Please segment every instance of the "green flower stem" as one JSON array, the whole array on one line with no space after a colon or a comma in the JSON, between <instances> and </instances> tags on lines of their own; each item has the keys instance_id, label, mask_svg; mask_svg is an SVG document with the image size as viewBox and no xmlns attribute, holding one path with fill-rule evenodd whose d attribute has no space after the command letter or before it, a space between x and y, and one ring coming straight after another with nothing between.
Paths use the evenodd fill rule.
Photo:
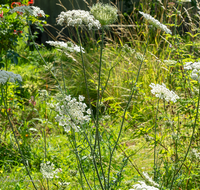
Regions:
<instances>
[{"instance_id":1,"label":"green flower stem","mask_svg":"<svg viewBox=\"0 0 200 190\"><path fill-rule=\"evenodd\" d=\"M184 158L181 165L180 166L177 170L178 171L174 171L174 173L171 184L170 190L172 190L174 181L175 180L175 176L179 173L181 169L184 164L184 161L185 163L187 157L193 141L196 127L196 125L198 117L199 108L200 94L200 83L198 83L199 87L199 92L198 101L196 109L196 113L197 111L194 124L192 134L190 141L190 143L187 150Z\"/></svg>"},{"instance_id":2,"label":"green flower stem","mask_svg":"<svg viewBox=\"0 0 200 190\"><path fill-rule=\"evenodd\" d=\"M74 129L71 128L71 129L73 132L73 137L74 147L75 151L74 151L76 155L78 163L79 172L81 177L81 183L82 189L84 189L82 181L82 173L90 190L92 190L92 189L88 181L82 166L82 165L77 149L77 145L76 140L75 133Z\"/></svg>"},{"instance_id":3,"label":"green flower stem","mask_svg":"<svg viewBox=\"0 0 200 190\"><path fill-rule=\"evenodd\" d=\"M154 130L154 134L155 138L154 143L154 182L156 179L156 172L157 168L156 161L156 145L157 147L156 137L157 133L156 135L157 129L156 131L157 127L157 121L158 111L160 98L159 98L157 106L156 116Z\"/></svg>"},{"instance_id":4,"label":"green flower stem","mask_svg":"<svg viewBox=\"0 0 200 190\"><path fill-rule=\"evenodd\" d=\"M92 114L91 114L96 127L96 132L95 141L94 150L92 151L93 159L95 166L95 167L100 184L102 189L104 189L101 180L96 163L95 157L96 142L98 142L99 153L100 159L100 165L104 181L104 185L106 188L106 183L105 176L102 164L101 153L99 137L98 120L98 116L96 116L96 121L95 119L92 111L90 99L88 86L87 83L86 71L84 61L82 52L81 47L81 41L78 29L78 27L76 27L76 29L79 41L81 54L82 60L83 69L85 81L87 93L88 96L90 109ZM99 76L98 94L97 101L97 107L96 109L98 113L96 114L99 115L99 108L98 110L99 105L100 83L100 74ZM102 52L103 46L101 46L100 63L99 73L101 73L101 68L102 56ZM103 43L103 39L104 29L102 29L102 45Z\"/></svg>"},{"instance_id":5,"label":"green flower stem","mask_svg":"<svg viewBox=\"0 0 200 190\"><path fill-rule=\"evenodd\" d=\"M37 189L34 183L28 168L26 164L24 156L22 152L18 141L15 133L13 125L9 116L9 113L7 111L7 105L4 98L3 89L3 85L1 85L1 89L2 97L4 104L6 112L7 117L13 133L14 135L15 140L17 144L18 148L22 158L23 163L29 176L32 183L35 189L36 190L37 190Z\"/></svg>"},{"instance_id":6,"label":"green flower stem","mask_svg":"<svg viewBox=\"0 0 200 190\"><path fill-rule=\"evenodd\" d=\"M82 65L83 69L84 77L86 88L88 99L91 112L91 113L94 123L96 122L94 116L91 105L91 103L89 91L88 85L87 81L86 70L84 62L82 50L81 49L82 45L78 29L78 27L76 27L76 31L77 33L80 46L80 49L82 61Z\"/></svg>"},{"instance_id":7,"label":"green flower stem","mask_svg":"<svg viewBox=\"0 0 200 190\"><path fill-rule=\"evenodd\" d=\"M122 131L125 119L125 116L127 111L129 107L130 101L131 103L132 98L136 91L136 87L139 77L141 68L143 63L144 57L146 53L147 48L149 40L149 32L148 34L147 41L144 52L143 56L143 60L142 58L138 71L135 83L133 87L132 86L131 94L129 98L128 102L124 111L122 120L119 133L113 149L111 153L109 162L108 171L108 190L110 186L110 172L112 160L113 155L116 148L118 144L119 140L121 136Z\"/></svg>"},{"instance_id":8,"label":"green flower stem","mask_svg":"<svg viewBox=\"0 0 200 190\"><path fill-rule=\"evenodd\" d=\"M100 99L102 98L102 94L100 98L101 79L101 72L102 60L103 50L104 34L104 27L102 27L102 35L101 44L100 61L99 69L98 88L97 96L96 113L96 131L94 147L94 152L96 148L96 143L98 143L98 151L100 159L100 164L103 177L104 181L104 186L106 190L106 182L105 175L102 164L101 150L100 141L99 124L99 107Z\"/></svg>"}]
</instances>

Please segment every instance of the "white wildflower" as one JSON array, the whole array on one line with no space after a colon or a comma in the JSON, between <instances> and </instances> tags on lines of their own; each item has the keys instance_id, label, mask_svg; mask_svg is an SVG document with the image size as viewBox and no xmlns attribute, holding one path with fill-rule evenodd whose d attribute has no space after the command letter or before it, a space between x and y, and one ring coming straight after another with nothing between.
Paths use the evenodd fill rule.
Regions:
<instances>
[{"instance_id":1,"label":"white wildflower","mask_svg":"<svg viewBox=\"0 0 200 190\"><path fill-rule=\"evenodd\" d=\"M143 15L143 16L149 23L153 25L157 28L161 29L162 30L168 34L172 34L171 30L168 29L166 25L165 27L165 25L161 23L150 15L142 12L140 10L139 13Z\"/></svg>"},{"instance_id":2,"label":"white wildflower","mask_svg":"<svg viewBox=\"0 0 200 190\"><path fill-rule=\"evenodd\" d=\"M158 188L151 186L146 185L145 182L141 181L138 181L139 184L137 184L133 185L133 189L128 189L131 190L160 190Z\"/></svg>"},{"instance_id":3,"label":"white wildflower","mask_svg":"<svg viewBox=\"0 0 200 190\"><path fill-rule=\"evenodd\" d=\"M175 65L177 62L178 61L172 60L163 60L164 63L168 65Z\"/></svg>"},{"instance_id":4,"label":"white wildflower","mask_svg":"<svg viewBox=\"0 0 200 190\"><path fill-rule=\"evenodd\" d=\"M75 98L71 98L71 96L69 95L67 96L66 96L64 100L60 100L60 102L56 104L55 105L55 109L58 113L56 117L55 118L57 122L58 122L60 126L63 126L66 132L69 132L71 129L72 127L77 133L80 129L80 125L84 124L85 122L89 122L90 120L90 114L91 114L89 110L86 111L87 105L81 101L85 100L83 99L85 98L81 95L79 96L79 100L78 102Z\"/></svg>"},{"instance_id":5,"label":"white wildflower","mask_svg":"<svg viewBox=\"0 0 200 190\"><path fill-rule=\"evenodd\" d=\"M113 23L117 20L118 14L117 16L118 9L108 4L96 3L98 4L93 5L91 8L90 12L93 16L94 14L95 19L97 19L101 24L102 25L108 25Z\"/></svg>"},{"instance_id":6,"label":"white wildflower","mask_svg":"<svg viewBox=\"0 0 200 190\"><path fill-rule=\"evenodd\" d=\"M146 180L147 181L152 185L156 187L160 187L158 186L160 185L153 181L153 180L147 173L143 172L143 174Z\"/></svg>"},{"instance_id":7,"label":"white wildflower","mask_svg":"<svg viewBox=\"0 0 200 190\"><path fill-rule=\"evenodd\" d=\"M176 100L179 99L179 96L174 93L174 92L169 90L169 89L166 88L165 84L162 83L162 85L151 83L149 86L152 88L151 93L153 94L157 97L161 99L165 99L168 103L170 101L174 102L178 101Z\"/></svg>"},{"instance_id":8,"label":"white wildflower","mask_svg":"<svg viewBox=\"0 0 200 190\"><path fill-rule=\"evenodd\" d=\"M65 187L70 185L70 182L59 182L57 183L61 186L64 186Z\"/></svg>"},{"instance_id":9,"label":"white wildflower","mask_svg":"<svg viewBox=\"0 0 200 190\"><path fill-rule=\"evenodd\" d=\"M74 52L80 52L80 46L78 46L69 41L67 42L51 41L46 41L46 43L51 44L49 45L54 46L61 49L65 51ZM84 49L85 48L81 47L82 52L85 53Z\"/></svg>"},{"instance_id":10,"label":"white wildflower","mask_svg":"<svg viewBox=\"0 0 200 190\"><path fill-rule=\"evenodd\" d=\"M79 99L80 103L82 101L84 101L85 97L81 95L79 95Z\"/></svg>"},{"instance_id":11,"label":"white wildflower","mask_svg":"<svg viewBox=\"0 0 200 190\"><path fill-rule=\"evenodd\" d=\"M100 22L94 18L95 17L88 12L89 11L79 10L72 10L65 12L61 12L57 19L57 24L63 26L63 25L72 26L80 26L84 25L88 27L89 29L96 28L100 29L101 27Z\"/></svg>"},{"instance_id":12,"label":"white wildflower","mask_svg":"<svg viewBox=\"0 0 200 190\"><path fill-rule=\"evenodd\" d=\"M191 77L192 79L197 81L200 82L200 70L194 69L191 74Z\"/></svg>"},{"instance_id":13,"label":"white wildflower","mask_svg":"<svg viewBox=\"0 0 200 190\"><path fill-rule=\"evenodd\" d=\"M33 6L17 6L10 10L11 13L18 12L23 14L27 13L26 14L36 17L45 17L45 14L43 10L42 11L39 7Z\"/></svg>"},{"instance_id":14,"label":"white wildflower","mask_svg":"<svg viewBox=\"0 0 200 190\"><path fill-rule=\"evenodd\" d=\"M55 175L58 173L58 170L54 170L54 164L49 162L49 161L45 163L41 163L40 166L40 172L42 173L43 177L44 178L51 179L58 176Z\"/></svg>"},{"instance_id":15,"label":"white wildflower","mask_svg":"<svg viewBox=\"0 0 200 190\"><path fill-rule=\"evenodd\" d=\"M198 150L194 148L192 149L192 153L199 161L200 159L200 152L196 151Z\"/></svg>"},{"instance_id":16,"label":"white wildflower","mask_svg":"<svg viewBox=\"0 0 200 190\"><path fill-rule=\"evenodd\" d=\"M12 72L7 71L3 70L0 70L0 84L4 84L3 85L7 82L9 81L10 82L15 83L16 80L20 81L21 82L22 82L22 78L21 75L17 74L15 74Z\"/></svg>"},{"instance_id":17,"label":"white wildflower","mask_svg":"<svg viewBox=\"0 0 200 190\"><path fill-rule=\"evenodd\" d=\"M199 61L197 62L186 62L185 66L184 64L184 69L186 70L190 70L195 69L200 70L200 62Z\"/></svg>"}]
</instances>

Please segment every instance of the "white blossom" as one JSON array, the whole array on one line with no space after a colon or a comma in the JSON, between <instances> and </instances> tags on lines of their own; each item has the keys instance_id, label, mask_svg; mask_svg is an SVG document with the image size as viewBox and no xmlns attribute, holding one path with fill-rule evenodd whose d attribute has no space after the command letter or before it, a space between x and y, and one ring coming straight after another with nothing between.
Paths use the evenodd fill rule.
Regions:
<instances>
[{"instance_id":1,"label":"white blossom","mask_svg":"<svg viewBox=\"0 0 200 190\"><path fill-rule=\"evenodd\" d=\"M37 17L45 17L45 15L44 11L39 8L40 7L32 6L17 6L10 10L11 13L18 12L23 14L26 13L32 16Z\"/></svg>"},{"instance_id":2,"label":"white blossom","mask_svg":"<svg viewBox=\"0 0 200 190\"><path fill-rule=\"evenodd\" d=\"M79 96L79 100L78 102L75 98L71 98L71 97L72 96L68 95L63 99L65 100L60 100L59 103L55 104L55 111L59 112L55 118L59 125L64 127L64 129L67 133L68 132L71 130L72 127L77 133L80 129L80 125L90 121L90 117L91 111L88 109L86 112L87 105L81 101L85 100L83 99L85 98L81 95Z\"/></svg>"},{"instance_id":3,"label":"white blossom","mask_svg":"<svg viewBox=\"0 0 200 190\"><path fill-rule=\"evenodd\" d=\"M55 169L55 168L53 163L50 163L49 161L45 163L41 163L40 166L40 172L42 173L43 177L44 178L51 179L58 176L55 175L59 172L60 172L60 169L53 170Z\"/></svg>"},{"instance_id":4,"label":"white blossom","mask_svg":"<svg viewBox=\"0 0 200 190\"><path fill-rule=\"evenodd\" d=\"M158 188L151 186L146 185L145 182L141 181L138 181L139 184L137 184L133 185L133 189L128 189L131 190L160 190Z\"/></svg>"},{"instance_id":5,"label":"white blossom","mask_svg":"<svg viewBox=\"0 0 200 190\"><path fill-rule=\"evenodd\" d=\"M172 34L171 30L168 29L166 25L165 27L165 25L161 23L150 15L140 11L138 12L143 15L143 16L149 23L153 25L157 28L158 28L162 30L168 34Z\"/></svg>"},{"instance_id":6,"label":"white blossom","mask_svg":"<svg viewBox=\"0 0 200 190\"><path fill-rule=\"evenodd\" d=\"M162 85L151 83L149 86L152 88L151 93L153 94L157 97L161 99L165 99L167 102L172 101L172 102L176 102L180 97L173 92L166 88L165 84L162 83Z\"/></svg>"},{"instance_id":7,"label":"white blossom","mask_svg":"<svg viewBox=\"0 0 200 190\"><path fill-rule=\"evenodd\" d=\"M65 11L67 12L62 11L58 16L57 20L57 24L63 26L63 25L70 26L80 26L84 25L88 27L90 31L90 29L94 28L92 27L100 29L101 27L100 22L94 18L95 17L88 12L89 11L79 10L71 10L69 11Z\"/></svg>"},{"instance_id":8,"label":"white blossom","mask_svg":"<svg viewBox=\"0 0 200 190\"><path fill-rule=\"evenodd\" d=\"M199 61L197 62L186 62L185 66L184 64L184 69L186 70L190 70L195 69L200 70L200 62Z\"/></svg>"},{"instance_id":9,"label":"white blossom","mask_svg":"<svg viewBox=\"0 0 200 190\"><path fill-rule=\"evenodd\" d=\"M118 9L108 4L96 3L98 4L93 5L91 8L90 12L93 16L94 14L95 19L97 19L101 24L102 25L108 25L113 23L117 20L118 14L117 16Z\"/></svg>"},{"instance_id":10,"label":"white blossom","mask_svg":"<svg viewBox=\"0 0 200 190\"><path fill-rule=\"evenodd\" d=\"M21 75L17 74L15 74L12 72L7 71L3 70L0 70L0 84L4 84L9 81L10 82L15 83L16 80L20 81L21 82L22 82L22 78Z\"/></svg>"},{"instance_id":11,"label":"white blossom","mask_svg":"<svg viewBox=\"0 0 200 190\"><path fill-rule=\"evenodd\" d=\"M80 48L82 50L82 53L85 53L84 48L76 45L76 44L73 43L69 41L68 42L54 41L46 41L46 43L51 44L49 45L54 46L61 49L65 51L74 52L80 52Z\"/></svg>"},{"instance_id":12,"label":"white blossom","mask_svg":"<svg viewBox=\"0 0 200 190\"><path fill-rule=\"evenodd\" d=\"M194 148L192 149L192 153L199 161L200 159L200 152L196 151L198 150Z\"/></svg>"},{"instance_id":13,"label":"white blossom","mask_svg":"<svg viewBox=\"0 0 200 190\"><path fill-rule=\"evenodd\" d=\"M155 182L153 180L148 174L149 173L143 172L143 174L146 180L147 181L152 185L156 187L160 187L158 186L160 185Z\"/></svg>"}]
</instances>

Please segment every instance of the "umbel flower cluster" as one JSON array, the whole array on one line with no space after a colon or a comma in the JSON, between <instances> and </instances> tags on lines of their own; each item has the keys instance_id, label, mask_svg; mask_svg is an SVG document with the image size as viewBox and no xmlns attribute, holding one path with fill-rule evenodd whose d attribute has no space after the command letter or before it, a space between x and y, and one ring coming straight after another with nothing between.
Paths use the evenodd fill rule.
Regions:
<instances>
[{"instance_id":1,"label":"umbel flower cluster","mask_svg":"<svg viewBox=\"0 0 200 190\"><path fill-rule=\"evenodd\" d=\"M17 12L21 14L25 14L26 13L32 16L37 17L45 17L45 15L44 11L39 8L40 7L32 6L27 6L23 5L25 6L19 6L15 7L9 11L12 13Z\"/></svg>"},{"instance_id":2,"label":"umbel flower cluster","mask_svg":"<svg viewBox=\"0 0 200 190\"><path fill-rule=\"evenodd\" d=\"M172 34L171 30L168 29L166 25L165 27L165 25L161 23L150 15L143 12L139 11L140 15L141 13L145 19L151 24L157 28L160 29L168 34Z\"/></svg>"},{"instance_id":3,"label":"umbel flower cluster","mask_svg":"<svg viewBox=\"0 0 200 190\"><path fill-rule=\"evenodd\" d=\"M21 75L17 74L12 73L14 72L3 71L5 70L0 70L0 84L4 84L3 85L7 82L9 81L10 82L15 83L16 80L20 80L18 81L22 82L22 78Z\"/></svg>"},{"instance_id":4,"label":"umbel flower cluster","mask_svg":"<svg viewBox=\"0 0 200 190\"><path fill-rule=\"evenodd\" d=\"M117 19L118 17L117 12L118 12L117 8L114 7L108 4L96 3L98 4L93 5L91 8L90 12L93 16L94 14L95 19L100 20L98 21L102 24L100 25L108 25L114 23Z\"/></svg>"},{"instance_id":5,"label":"umbel flower cluster","mask_svg":"<svg viewBox=\"0 0 200 190\"><path fill-rule=\"evenodd\" d=\"M89 29L96 28L100 29L101 27L100 22L94 18L95 17L88 12L89 11L79 10L69 10L71 11L64 12L64 11L59 14L61 15L58 15L57 22L58 25L65 26L63 25L70 26L80 26L84 25L88 27Z\"/></svg>"},{"instance_id":6,"label":"umbel flower cluster","mask_svg":"<svg viewBox=\"0 0 200 190\"><path fill-rule=\"evenodd\" d=\"M146 185L146 183L142 181L138 181L139 184L137 184L133 185L133 189L128 189L131 190L160 190L158 188L151 186Z\"/></svg>"},{"instance_id":7,"label":"umbel flower cluster","mask_svg":"<svg viewBox=\"0 0 200 190\"><path fill-rule=\"evenodd\" d=\"M80 127L80 125L82 125L85 123L90 121L90 118L91 110L89 109L86 110L87 106L84 102L83 104L84 98L82 95L79 95L79 100L78 102L75 98L71 98L71 96L69 95L67 96L66 96L64 100L62 100L58 103L55 105L55 109L58 113L56 117L55 118L58 123L59 121L59 125L64 127L64 129L67 133L68 132L71 130L72 127L77 133L79 131Z\"/></svg>"},{"instance_id":8,"label":"umbel flower cluster","mask_svg":"<svg viewBox=\"0 0 200 190\"><path fill-rule=\"evenodd\" d=\"M63 171L60 169L56 169L55 171L55 167L54 164L48 161L49 162L43 163L41 163L40 166L40 172L42 173L43 177L44 178L51 179L55 177L58 178L58 176L56 176L57 173Z\"/></svg>"},{"instance_id":9,"label":"umbel flower cluster","mask_svg":"<svg viewBox=\"0 0 200 190\"><path fill-rule=\"evenodd\" d=\"M138 181L139 184L137 184L133 185L133 189L128 189L131 190L160 190L156 187L160 187L158 186L160 185L153 181L153 180L147 173L143 172L143 174L145 178L146 181L152 185L153 186L146 185L146 183L142 181Z\"/></svg>"},{"instance_id":10,"label":"umbel flower cluster","mask_svg":"<svg viewBox=\"0 0 200 190\"><path fill-rule=\"evenodd\" d=\"M51 45L52 46L56 47L64 51L73 52L80 52L80 46L78 46L75 44L69 41L68 42L54 41L46 41L46 43ZM82 53L85 53L84 49L82 46L81 49Z\"/></svg>"},{"instance_id":11,"label":"umbel flower cluster","mask_svg":"<svg viewBox=\"0 0 200 190\"><path fill-rule=\"evenodd\" d=\"M162 85L151 83L149 86L152 88L151 93L155 95L157 97L161 99L165 99L167 102L172 101L172 102L176 102L180 97L173 92L166 88L166 85L162 83Z\"/></svg>"},{"instance_id":12,"label":"umbel flower cluster","mask_svg":"<svg viewBox=\"0 0 200 190\"><path fill-rule=\"evenodd\" d=\"M197 81L200 82L200 62L193 62L195 63L191 62L186 62L185 66L184 64L184 69L187 70L192 70L192 71L191 75L190 75L192 79Z\"/></svg>"}]
</instances>

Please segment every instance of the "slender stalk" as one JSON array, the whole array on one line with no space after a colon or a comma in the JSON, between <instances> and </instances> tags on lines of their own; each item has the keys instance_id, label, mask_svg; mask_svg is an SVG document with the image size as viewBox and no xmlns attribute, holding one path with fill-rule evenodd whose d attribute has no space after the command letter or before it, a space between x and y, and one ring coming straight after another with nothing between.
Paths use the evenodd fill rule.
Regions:
<instances>
[{"instance_id":1,"label":"slender stalk","mask_svg":"<svg viewBox=\"0 0 200 190\"><path fill-rule=\"evenodd\" d=\"M154 182L156 179L156 172L157 168L156 161L156 145L157 147L156 136L157 134L156 133L157 129L156 131L157 127L157 121L158 111L160 98L159 98L157 106L156 116L154 130L154 134L155 138L154 143Z\"/></svg>"},{"instance_id":2,"label":"slender stalk","mask_svg":"<svg viewBox=\"0 0 200 190\"><path fill-rule=\"evenodd\" d=\"M17 144L18 148L22 158L23 163L29 176L32 183L35 189L36 190L37 190L37 189L34 183L28 168L26 164L25 159L22 152L20 147L19 144L19 143L16 136L13 125L10 118L8 113L7 110L7 105L4 98L3 89L3 85L1 85L1 89L2 97L4 104L6 112L7 117L9 121L9 123L11 127L12 131L14 135L15 140Z\"/></svg>"},{"instance_id":3,"label":"slender stalk","mask_svg":"<svg viewBox=\"0 0 200 190\"><path fill-rule=\"evenodd\" d=\"M134 94L136 91L136 86L139 78L140 72L143 62L143 61L144 60L142 59L139 67L135 83L133 87L132 86L131 94L129 98L128 102L124 111L122 120L119 133L113 149L111 153L109 164L108 171L108 190L110 185L109 179L110 181L109 177L110 179L110 172L112 160L113 155L116 148L118 144L119 140L121 136L123 126L125 118L126 113L128 109L130 103ZM144 57L146 53L147 48L149 40L149 33L148 36L147 41L144 52L143 57L144 58Z\"/></svg>"},{"instance_id":4,"label":"slender stalk","mask_svg":"<svg viewBox=\"0 0 200 190\"><path fill-rule=\"evenodd\" d=\"M73 131L73 135L74 139L73 137L74 144L75 152L77 159L77 161L80 163L78 165L80 166L79 171L81 177L82 179L82 173L90 190L92 190L92 189L88 181L84 171L82 165L79 155L78 155L76 139L74 129L70 129ZM81 183L82 189L84 189L83 184L81 179Z\"/></svg>"},{"instance_id":5,"label":"slender stalk","mask_svg":"<svg viewBox=\"0 0 200 190\"><path fill-rule=\"evenodd\" d=\"M96 131L94 147L94 152L96 148L96 143L98 143L98 150L100 161L100 165L103 177L104 182L104 186L106 190L106 182L105 175L102 164L101 149L100 142L99 125L99 103L101 102L99 102L102 97L103 96L100 96L101 80L101 74L102 60L103 50L104 34L104 27L102 27L102 34L101 45L100 58L99 73L98 78L99 76L98 81L98 89L97 96L96 113Z\"/></svg>"},{"instance_id":6,"label":"slender stalk","mask_svg":"<svg viewBox=\"0 0 200 190\"><path fill-rule=\"evenodd\" d=\"M66 92L66 88L64 75L63 68L62 60L61 59L61 64L62 76L64 88L65 94ZM62 56L61 57L62 59Z\"/></svg>"},{"instance_id":7,"label":"slender stalk","mask_svg":"<svg viewBox=\"0 0 200 190\"><path fill-rule=\"evenodd\" d=\"M94 115L92 110L90 97L88 85L87 81L86 70L83 57L82 48L81 50L82 45L78 29L78 27L76 27L76 31L77 33L80 46L80 49L82 61L82 65L83 69L84 77L86 88L88 99L91 112L92 117L95 124L95 120Z\"/></svg>"},{"instance_id":8,"label":"slender stalk","mask_svg":"<svg viewBox=\"0 0 200 190\"><path fill-rule=\"evenodd\" d=\"M95 121L95 119L92 111L90 99L88 86L87 83L86 71L84 62L83 55L81 47L82 44L81 43L80 35L79 34L78 27L76 27L76 29L79 41L81 54L82 60L82 64L83 68L84 76L86 87L89 103L90 109L92 114L91 114L93 118L93 120L96 126L96 134L95 141L94 150L91 152L93 156L93 160L99 181L102 189L104 189L102 184L101 179L99 175L98 169L96 163L95 156L96 140L98 138L96 138L98 134L98 117L97 117ZM100 159L100 166L101 168L104 181L104 184L106 188L106 184L105 177L102 164L101 155L100 144L98 139L98 144ZM100 67L99 71L101 74L101 67L102 53L102 49L104 48L101 48L100 63ZM104 38L103 37L104 31L102 31L102 39ZM99 97L99 86L98 87L98 94L97 96ZM97 97L97 102L99 102L99 98L98 98ZM102 45L103 43L103 39L102 41ZM98 115L98 113L96 114ZM100 78L100 75L99 76Z\"/></svg>"},{"instance_id":9,"label":"slender stalk","mask_svg":"<svg viewBox=\"0 0 200 190\"><path fill-rule=\"evenodd\" d=\"M194 124L192 134L190 141L190 143L187 150L184 158L180 166L177 170L177 172L174 172L174 175L172 179L170 190L172 190L174 182L175 177L180 171L187 157L193 141L196 127L196 125L198 117L199 108L200 94L200 83L198 83L199 87L199 92L198 101L196 109L196 113L197 111Z\"/></svg>"}]
</instances>

